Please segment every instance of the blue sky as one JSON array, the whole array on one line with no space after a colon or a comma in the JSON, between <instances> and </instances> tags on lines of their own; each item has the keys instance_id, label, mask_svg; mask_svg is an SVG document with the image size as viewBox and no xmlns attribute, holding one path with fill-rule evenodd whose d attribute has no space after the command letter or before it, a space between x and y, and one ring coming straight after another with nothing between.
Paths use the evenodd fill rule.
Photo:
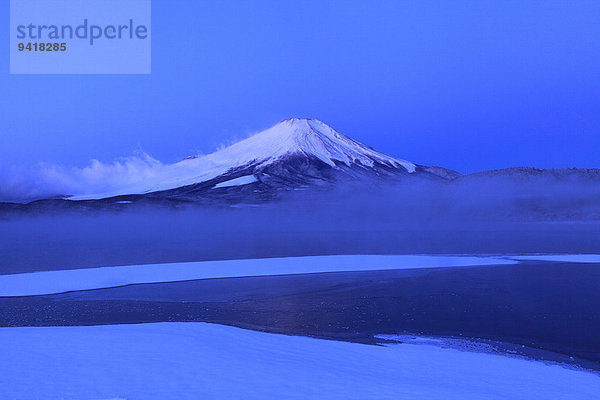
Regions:
<instances>
[{"instance_id":1,"label":"blue sky","mask_svg":"<svg viewBox=\"0 0 600 400\"><path fill-rule=\"evenodd\" d=\"M141 149L163 162L174 162L190 154L213 151L218 146L266 128L288 117L318 117L338 130L381 151L425 165L438 165L464 172L515 166L552 167L600 167L600 2L532 1L413 1L216 1L152 0L152 75L9 75L8 51L0 68L0 170L42 162L81 167L94 158L107 162ZM8 26L8 2L3 2L0 23ZM8 47L8 37L1 35L0 46Z\"/></svg>"}]
</instances>

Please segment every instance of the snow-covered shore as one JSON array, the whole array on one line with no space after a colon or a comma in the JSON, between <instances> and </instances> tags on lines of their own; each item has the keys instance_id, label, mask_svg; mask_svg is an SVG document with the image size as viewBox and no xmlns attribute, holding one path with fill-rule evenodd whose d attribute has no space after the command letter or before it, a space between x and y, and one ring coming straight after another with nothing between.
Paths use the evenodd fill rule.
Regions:
<instances>
[{"instance_id":1,"label":"snow-covered shore","mask_svg":"<svg viewBox=\"0 0 600 400\"><path fill-rule=\"evenodd\" d=\"M97 326L90 327L0 328L0 398L5 399L234 399L443 399L447 400L492 399L596 399L600 389L600 377L594 374L521 359L481 353L472 353L426 345L406 344L375 346L291 336L270 334L205 323L158 323L154 324Z\"/></svg>"},{"instance_id":2,"label":"snow-covered shore","mask_svg":"<svg viewBox=\"0 0 600 400\"><path fill-rule=\"evenodd\" d=\"M155 264L47 271L21 274L0 275L0 296L20 296L50 294L72 291L114 287L133 284L183 281L187 280L252 276L285 275L315 273L422 268L455 267L482 265L515 264L515 261L497 257L408 255L334 255L332 256L316 256L252 259Z\"/></svg>"}]
</instances>

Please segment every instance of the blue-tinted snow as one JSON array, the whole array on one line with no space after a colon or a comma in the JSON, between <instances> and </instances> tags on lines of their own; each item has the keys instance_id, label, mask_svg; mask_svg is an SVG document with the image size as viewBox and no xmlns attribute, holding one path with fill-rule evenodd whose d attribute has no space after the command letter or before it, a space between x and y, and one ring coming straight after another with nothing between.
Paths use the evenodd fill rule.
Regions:
<instances>
[{"instance_id":1,"label":"blue-tinted snow","mask_svg":"<svg viewBox=\"0 0 600 400\"><path fill-rule=\"evenodd\" d=\"M332 256L315 256L211 261L137 265L50 271L18 274L0 275L0 296L21 296L60 293L70 291L114 287L132 284L182 281L199 279L315 273L420 268L452 267L482 265L513 264L517 261L493 257L408 255L336 255Z\"/></svg>"},{"instance_id":2,"label":"blue-tinted snow","mask_svg":"<svg viewBox=\"0 0 600 400\"><path fill-rule=\"evenodd\" d=\"M5 399L179 399L395 399L494 400L569 399L586 400L597 399L600 392L600 377L592 373L568 369L539 362L482 353L474 353L420 344L405 344L377 346L264 333L205 323L159 323L151 324L96 326L90 327L0 328L0 371L0 398Z\"/></svg>"}]
</instances>

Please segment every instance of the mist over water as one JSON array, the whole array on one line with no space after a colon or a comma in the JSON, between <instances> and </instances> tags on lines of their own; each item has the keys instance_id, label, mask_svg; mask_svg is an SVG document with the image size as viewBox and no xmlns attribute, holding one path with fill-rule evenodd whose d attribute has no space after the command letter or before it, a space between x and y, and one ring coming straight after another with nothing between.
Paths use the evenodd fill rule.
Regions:
<instances>
[{"instance_id":1,"label":"mist over water","mask_svg":"<svg viewBox=\"0 0 600 400\"><path fill-rule=\"evenodd\" d=\"M565 182L557 184L523 182L518 183L487 179L483 181L446 182L442 183L409 181L393 186L371 186L349 185L333 191L292 191L275 202L261 204L208 207L189 205L176 209L125 203L113 211L80 210L6 215L0 222L0 274L59 268L75 268L133 264L244 258L336 254L503 253L600 253L600 191L598 186L579 182Z\"/></svg>"}]
</instances>

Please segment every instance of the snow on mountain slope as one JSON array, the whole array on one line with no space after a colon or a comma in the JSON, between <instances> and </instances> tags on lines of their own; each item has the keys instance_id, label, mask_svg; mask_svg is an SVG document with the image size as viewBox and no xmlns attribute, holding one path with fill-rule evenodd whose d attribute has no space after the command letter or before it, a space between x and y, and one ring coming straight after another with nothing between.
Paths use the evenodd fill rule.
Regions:
<instances>
[{"instance_id":1,"label":"snow on mountain slope","mask_svg":"<svg viewBox=\"0 0 600 400\"><path fill-rule=\"evenodd\" d=\"M142 194L172 189L208 181L229 172L249 167L262 168L290 157L301 157L317 159L334 169L342 165L349 167L356 166L367 169L378 165L407 173L415 173L417 165L407 161L388 156L343 135L322 122L314 119L303 119L294 118L283 121L264 131L211 154L195 157L189 157L175 164L162 166L154 171L152 175L133 185L117 188L113 191L99 194L80 194L70 197L71 200L97 199L127 194Z\"/></svg>"},{"instance_id":2,"label":"snow on mountain slope","mask_svg":"<svg viewBox=\"0 0 600 400\"><path fill-rule=\"evenodd\" d=\"M219 159L231 165L243 165L254 161L258 161L260 165L264 165L291 154L303 154L315 157L335 168L337 160L348 166L353 163L359 164L370 167L376 162L392 167L403 167L409 172L414 172L416 166L408 161L394 158L372 149L341 134L322 122L314 119L303 119L293 118L284 121L260 133L209 156L214 159Z\"/></svg>"},{"instance_id":3,"label":"snow on mountain slope","mask_svg":"<svg viewBox=\"0 0 600 400\"><path fill-rule=\"evenodd\" d=\"M227 181L225 181L215 185L214 188L219 188L228 187L239 186L257 182L256 176L252 175L246 175L241 177L232 179Z\"/></svg>"}]
</instances>

